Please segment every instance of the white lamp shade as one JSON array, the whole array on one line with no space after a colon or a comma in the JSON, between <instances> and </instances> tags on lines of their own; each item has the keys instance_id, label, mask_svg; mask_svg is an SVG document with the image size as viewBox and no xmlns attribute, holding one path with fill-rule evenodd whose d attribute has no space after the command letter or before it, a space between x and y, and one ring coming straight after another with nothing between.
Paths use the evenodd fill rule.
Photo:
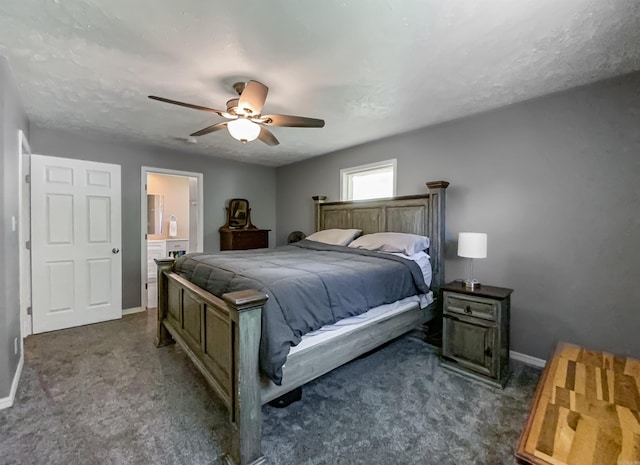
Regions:
<instances>
[{"instance_id":1,"label":"white lamp shade","mask_svg":"<svg viewBox=\"0 0 640 465\"><path fill-rule=\"evenodd\" d=\"M249 142L255 140L260 133L261 129L259 125L245 118L238 118L227 123L227 129L231 136L240 141L245 142Z\"/></svg>"},{"instance_id":2,"label":"white lamp shade","mask_svg":"<svg viewBox=\"0 0 640 465\"><path fill-rule=\"evenodd\" d=\"M458 237L458 250L457 252L458 256L468 258L487 258L487 234L483 233L461 232Z\"/></svg>"}]
</instances>

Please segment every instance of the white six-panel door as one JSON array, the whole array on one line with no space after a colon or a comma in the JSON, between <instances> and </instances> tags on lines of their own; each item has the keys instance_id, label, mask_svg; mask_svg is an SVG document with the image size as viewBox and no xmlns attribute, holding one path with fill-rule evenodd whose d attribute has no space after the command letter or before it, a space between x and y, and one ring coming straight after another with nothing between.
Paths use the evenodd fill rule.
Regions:
<instances>
[{"instance_id":1,"label":"white six-panel door","mask_svg":"<svg viewBox=\"0 0 640 465\"><path fill-rule=\"evenodd\" d=\"M121 199L120 166L116 165L37 155L33 155L31 159L32 267L32 295L33 333L39 333L119 318L122 314L121 293Z\"/></svg>"}]
</instances>

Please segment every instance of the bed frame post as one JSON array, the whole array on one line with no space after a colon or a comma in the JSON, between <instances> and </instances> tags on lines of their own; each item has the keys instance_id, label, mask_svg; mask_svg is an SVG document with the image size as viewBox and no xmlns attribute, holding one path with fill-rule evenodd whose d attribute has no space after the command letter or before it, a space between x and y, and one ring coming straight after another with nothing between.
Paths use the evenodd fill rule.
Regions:
<instances>
[{"instance_id":1,"label":"bed frame post","mask_svg":"<svg viewBox=\"0 0 640 465\"><path fill-rule=\"evenodd\" d=\"M445 273L444 246L445 248L445 213L446 189L450 183L446 181L436 181L425 183L429 190L429 200L430 204L429 209L430 252L431 260L433 271L432 287L438 289L444 285Z\"/></svg>"},{"instance_id":2,"label":"bed frame post","mask_svg":"<svg viewBox=\"0 0 640 465\"><path fill-rule=\"evenodd\" d=\"M232 334L233 340L233 373L231 415L232 429L229 452L224 458L226 463L230 465L257 465L267 463L261 451L261 391L259 367L259 349L261 334L261 318L262 308L269 296L254 290L245 290L225 294L221 297L229 306L231 319L233 326Z\"/></svg>"},{"instance_id":3,"label":"bed frame post","mask_svg":"<svg viewBox=\"0 0 640 465\"><path fill-rule=\"evenodd\" d=\"M316 195L312 197L314 204L314 225L315 231L319 231L323 229L322 224L322 218L320 205L326 201L327 196Z\"/></svg>"},{"instance_id":4,"label":"bed frame post","mask_svg":"<svg viewBox=\"0 0 640 465\"><path fill-rule=\"evenodd\" d=\"M175 258L165 258L161 259L155 259L157 267L157 281L158 297L157 320L157 330L156 337L154 342L156 347L160 347L165 346L174 342L173 338L163 323L167 316L168 308L168 278L165 273L172 271L175 262Z\"/></svg>"}]
</instances>

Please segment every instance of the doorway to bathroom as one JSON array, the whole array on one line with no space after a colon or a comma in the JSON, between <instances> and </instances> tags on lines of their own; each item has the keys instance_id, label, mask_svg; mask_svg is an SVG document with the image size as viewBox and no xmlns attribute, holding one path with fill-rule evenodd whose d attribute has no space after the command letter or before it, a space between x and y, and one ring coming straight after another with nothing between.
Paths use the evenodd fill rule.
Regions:
<instances>
[{"instance_id":1,"label":"doorway to bathroom","mask_svg":"<svg viewBox=\"0 0 640 465\"><path fill-rule=\"evenodd\" d=\"M203 248L203 173L189 172L148 167L142 167L141 200L141 231L142 235L141 258L141 310L157 307L157 273L154 259L159 258L172 257L176 258L190 252L201 252Z\"/></svg>"}]
</instances>

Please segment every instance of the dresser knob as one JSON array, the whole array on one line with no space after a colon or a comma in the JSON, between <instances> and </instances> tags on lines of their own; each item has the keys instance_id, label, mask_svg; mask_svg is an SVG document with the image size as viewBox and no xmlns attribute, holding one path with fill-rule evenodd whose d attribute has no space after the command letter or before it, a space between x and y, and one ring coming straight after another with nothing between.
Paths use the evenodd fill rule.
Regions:
<instances>
[{"instance_id":1,"label":"dresser knob","mask_svg":"<svg viewBox=\"0 0 640 465\"><path fill-rule=\"evenodd\" d=\"M472 312L470 305L467 305L465 309L464 310L465 313L469 314L473 313Z\"/></svg>"}]
</instances>

